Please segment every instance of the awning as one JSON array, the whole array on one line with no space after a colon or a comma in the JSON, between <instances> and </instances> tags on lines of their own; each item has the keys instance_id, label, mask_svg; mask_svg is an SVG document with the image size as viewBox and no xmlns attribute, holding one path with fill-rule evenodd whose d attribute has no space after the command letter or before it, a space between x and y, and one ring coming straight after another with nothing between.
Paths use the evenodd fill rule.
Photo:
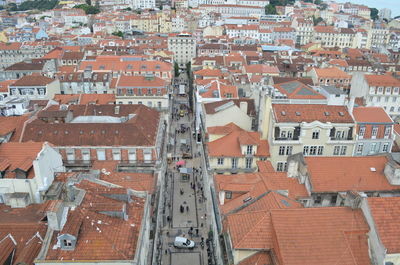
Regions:
<instances>
[{"instance_id":1,"label":"awning","mask_svg":"<svg viewBox=\"0 0 400 265\"><path fill-rule=\"evenodd\" d=\"M181 173L186 174L190 174L194 171L193 170L192 168L180 168L179 171Z\"/></svg>"},{"instance_id":2,"label":"awning","mask_svg":"<svg viewBox=\"0 0 400 265\"><path fill-rule=\"evenodd\" d=\"M181 160L177 162L176 163L177 166L181 166L185 165L186 161L185 163L185 160Z\"/></svg>"}]
</instances>

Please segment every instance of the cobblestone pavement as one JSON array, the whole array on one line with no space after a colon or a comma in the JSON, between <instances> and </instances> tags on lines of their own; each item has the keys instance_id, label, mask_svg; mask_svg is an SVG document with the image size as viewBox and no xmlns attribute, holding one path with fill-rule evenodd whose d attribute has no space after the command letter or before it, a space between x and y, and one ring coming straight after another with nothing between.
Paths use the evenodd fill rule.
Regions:
<instances>
[{"instance_id":1,"label":"cobblestone pavement","mask_svg":"<svg viewBox=\"0 0 400 265\"><path fill-rule=\"evenodd\" d=\"M203 178L201 172L201 157L199 157L196 143L192 133L193 129L193 115L185 111L184 117L180 117L180 111L183 106L189 104L187 97L182 97L177 95L177 89L175 89L172 111L172 120L169 137L173 139L173 145L168 151L172 157L169 166L168 164L166 187L167 199L166 203L167 207L164 218L166 219L162 231L162 250L163 254L161 264L186 265L193 265L208 264L207 258L206 243L203 248L200 243L202 240L206 240L210 226L203 191ZM173 243L176 236L184 236L194 241L195 245L194 249L179 249L174 247ZM186 162L182 167L193 171L193 173L185 174L180 173L176 163L182 160ZM184 153L194 156L192 158L181 158ZM185 127L185 132L176 132ZM184 75L180 75L186 80Z\"/></svg>"}]
</instances>

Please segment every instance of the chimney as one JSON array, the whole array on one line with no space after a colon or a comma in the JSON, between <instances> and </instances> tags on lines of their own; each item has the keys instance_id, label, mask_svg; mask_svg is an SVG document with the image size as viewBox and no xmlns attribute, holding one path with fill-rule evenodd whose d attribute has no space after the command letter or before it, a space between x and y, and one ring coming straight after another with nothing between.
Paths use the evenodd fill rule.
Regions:
<instances>
[{"instance_id":1,"label":"chimney","mask_svg":"<svg viewBox=\"0 0 400 265\"><path fill-rule=\"evenodd\" d=\"M54 230L59 231L61 230L63 225L62 223L63 217L63 213L65 212L66 213L68 211L64 211L64 207L63 202L60 200L53 200L55 201L51 201L51 203L48 209L49 209L46 213L49 227Z\"/></svg>"},{"instance_id":2,"label":"chimney","mask_svg":"<svg viewBox=\"0 0 400 265\"><path fill-rule=\"evenodd\" d=\"M241 101L240 104L240 109L246 114L247 114L248 108L248 103L245 101Z\"/></svg>"},{"instance_id":3,"label":"chimney","mask_svg":"<svg viewBox=\"0 0 400 265\"><path fill-rule=\"evenodd\" d=\"M384 169L384 173L387 179L391 185L400 185L400 165L393 159L391 155L388 155L388 161L386 164Z\"/></svg>"},{"instance_id":4,"label":"chimney","mask_svg":"<svg viewBox=\"0 0 400 265\"><path fill-rule=\"evenodd\" d=\"M348 110L351 115L353 112L353 110L355 102L355 97L353 96L351 96L349 101L348 104Z\"/></svg>"},{"instance_id":5,"label":"chimney","mask_svg":"<svg viewBox=\"0 0 400 265\"><path fill-rule=\"evenodd\" d=\"M120 106L115 106L114 113L114 114L118 115L120 112Z\"/></svg>"}]
</instances>

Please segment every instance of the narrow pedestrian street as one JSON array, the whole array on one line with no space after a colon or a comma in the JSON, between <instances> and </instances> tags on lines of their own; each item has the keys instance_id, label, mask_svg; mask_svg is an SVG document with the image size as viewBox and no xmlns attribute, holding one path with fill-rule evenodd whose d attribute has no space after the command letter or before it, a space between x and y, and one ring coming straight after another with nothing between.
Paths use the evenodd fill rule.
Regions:
<instances>
[{"instance_id":1,"label":"narrow pedestrian street","mask_svg":"<svg viewBox=\"0 0 400 265\"><path fill-rule=\"evenodd\" d=\"M186 94L188 90L186 74L182 74L176 80L177 85L174 90L170 131L168 136L173 145L169 145L167 157L168 167L166 175L166 198L165 225L162 229L162 253L161 264L186 265L214 264L208 257L210 250L208 236L210 229L210 216L207 216L206 201L204 190L202 160L193 135L193 115L189 107L189 100L187 95L179 95L179 84L185 84ZM195 242L194 249L174 248L174 241L176 236L185 237Z\"/></svg>"}]
</instances>

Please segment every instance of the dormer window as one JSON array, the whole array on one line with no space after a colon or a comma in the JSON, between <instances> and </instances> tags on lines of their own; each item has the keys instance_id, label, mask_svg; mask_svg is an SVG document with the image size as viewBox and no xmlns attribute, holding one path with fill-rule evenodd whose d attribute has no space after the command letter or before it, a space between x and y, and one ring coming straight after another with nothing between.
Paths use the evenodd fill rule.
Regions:
<instances>
[{"instance_id":1,"label":"dormer window","mask_svg":"<svg viewBox=\"0 0 400 265\"><path fill-rule=\"evenodd\" d=\"M225 194L225 198L227 199L231 199L232 197L232 192L230 191L226 191Z\"/></svg>"},{"instance_id":2,"label":"dormer window","mask_svg":"<svg viewBox=\"0 0 400 265\"><path fill-rule=\"evenodd\" d=\"M253 146L251 145L247 145L247 147L246 154L250 155L253 154Z\"/></svg>"},{"instance_id":3,"label":"dormer window","mask_svg":"<svg viewBox=\"0 0 400 265\"><path fill-rule=\"evenodd\" d=\"M64 247L71 247L72 245L72 241L70 240L65 239L64 241L63 239L63 243Z\"/></svg>"}]
</instances>

